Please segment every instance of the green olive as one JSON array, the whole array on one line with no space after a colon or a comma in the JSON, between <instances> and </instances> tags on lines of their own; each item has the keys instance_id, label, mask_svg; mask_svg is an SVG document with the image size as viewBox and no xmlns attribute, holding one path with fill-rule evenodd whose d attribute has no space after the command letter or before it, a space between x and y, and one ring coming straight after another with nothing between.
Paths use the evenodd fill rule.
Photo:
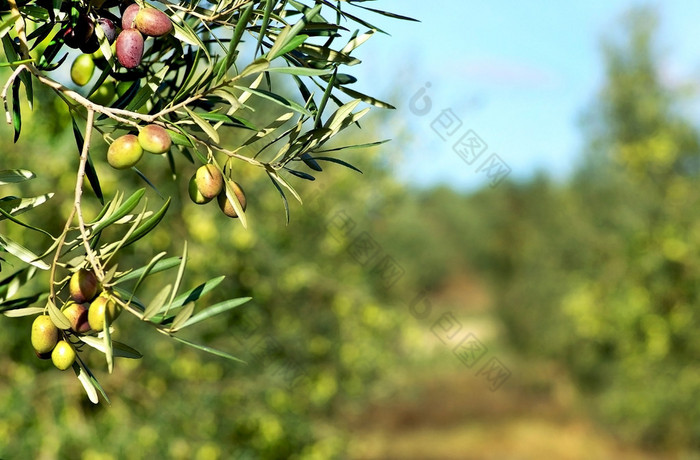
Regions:
<instances>
[{"instance_id":1,"label":"green olive","mask_svg":"<svg viewBox=\"0 0 700 460\"><path fill-rule=\"evenodd\" d=\"M106 81L88 98L95 103L100 105L107 106L111 103L115 96L116 92L115 86L114 82L110 81Z\"/></svg>"},{"instance_id":2,"label":"green olive","mask_svg":"<svg viewBox=\"0 0 700 460\"><path fill-rule=\"evenodd\" d=\"M64 340L60 340L56 345L51 354L51 358L54 366L61 370L66 370L71 367L74 362L76 357L76 353L72 346Z\"/></svg>"},{"instance_id":3,"label":"green olive","mask_svg":"<svg viewBox=\"0 0 700 460\"><path fill-rule=\"evenodd\" d=\"M92 56L86 54L82 54L76 58L71 67L70 73L72 81L79 86L84 86L89 82L93 75L95 69L95 65Z\"/></svg>"},{"instance_id":4,"label":"green olive","mask_svg":"<svg viewBox=\"0 0 700 460\"><path fill-rule=\"evenodd\" d=\"M31 342L33 347L38 354L42 354L50 352L57 344L59 337L59 329L54 325L49 316L45 315L37 317L32 324L31 335Z\"/></svg>"}]
</instances>

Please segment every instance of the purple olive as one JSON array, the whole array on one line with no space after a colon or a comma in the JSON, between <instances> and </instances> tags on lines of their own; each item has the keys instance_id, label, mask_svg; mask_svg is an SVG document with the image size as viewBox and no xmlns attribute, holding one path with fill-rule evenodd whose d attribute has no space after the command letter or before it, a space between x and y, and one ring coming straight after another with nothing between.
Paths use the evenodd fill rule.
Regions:
<instances>
[{"instance_id":1,"label":"purple olive","mask_svg":"<svg viewBox=\"0 0 700 460\"><path fill-rule=\"evenodd\" d=\"M165 35L171 32L173 28L172 22L168 16L160 10L153 8L144 8L139 11L134 20L135 26L140 32L147 36L158 37Z\"/></svg>"},{"instance_id":2,"label":"purple olive","mask_svg":"<svg viewBox=\"0 0 700 460\"><path fill-rule=\"evenodd\" d=\"M116 37L116 27L113 21L109 19L105 18L99 18L98 23L102 29L105 36L109 43L111 44L115 41Z\"/></svg>"},{"instance_id":3,"label":"purple olive","mask_svg":"<svg viewBox=\"0 0 700 460\"><path fill-rule=\"evenodd\" d=\"M94 22L83 12L78 18L74 27L69 26L64 29L63 36L64 42L70 47L76 49L82 47L86 47L88 43L94 34Z\"/></svg>"},{"instance_id":4,"label":"purple olive","mask_svg":"<svg viewBox=\"0 0 700 460\"><path fill-rule=\"evenodd\" d=\"M129 69L137 67L140 63L142 58L144 46L144 41L143 37L139 31L135 29L125 29L118 35L116 42L116 52L117 58L121 65Z\"/></svg>"},{"instance_id":5,"label":"purple olive","mask_svg":"<svg viewBox=\"0 0 700 460\"><path fill-rule=\"evenodd\" d=\"M124 11L122 17L122 23L121 25L123 30L126 30L134 28L134 21L136 16L140 9L138 4L135 3L128 6Z\"/></svg>"}]
</instances>

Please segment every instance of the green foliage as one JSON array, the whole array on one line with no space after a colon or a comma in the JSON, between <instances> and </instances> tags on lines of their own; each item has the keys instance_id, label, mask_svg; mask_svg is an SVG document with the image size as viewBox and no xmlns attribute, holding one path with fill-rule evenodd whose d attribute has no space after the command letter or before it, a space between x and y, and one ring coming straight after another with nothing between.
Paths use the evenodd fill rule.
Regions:
<instances>
[{"instance_id":1,"label":"green foliage","mask_svg":"<svg viewBox=\"0 0 700 460\"><path fill-rule=\"evenodd\" d=\"M160 252L124 263L126 251L143 238L153 239L164 227L172 203L187 187L172 188L172 179L191 167L187 163L210 165L227 180L216 201L247 228L245 195L236 182L242 165L251 165L270 178L281 198L289 221L288 193L302 201L290 178L316 179L298 168L310 167L315 174L322 171L313 155L326 152L327 143L368 114L369 106L392 106L346 87L355 77L337 78L339 69L361 63L351 53L374 33L376 27L349 12L358 9L392 17L399 16L350 1L345 3L280 1L171 2L155 5L142 2L128 6L115 0L45 3L35 6L25 2L10 0L0 9L0 37L5 55L1 66L11 68L1 93L8 123L12 125L15 143L32 128L23 119L39 124L44 116L71 123L78 154L73 185L58 184L56 191L29 198L3 197L2 218L21 227L21 234L31 231L39 233L32 250L2 233L0 249L33 268L16 271L0 281L7 288L0 307L5 316L20 317L45 312L78 354L73 369L92 402L110 401L83 353L86 345L102 353L110 374L117 356L140 358L142 353L112 339L117 314L98 314L94 301L89 312L98 325L86 333L73 331L61 309L68 301L67 282L73 272L88 270L96 276L111 311L123 310L160 333L199 350L235 361L242 361L229 353L176 335L195 324L227 312L249 301L250 297L229 298L202 307L200 299L225 279L217 273L188 291L182 284L190 256L186 241L179 260ZM25 223L15 216L40 205L63 190L73 190L73 201L59 227L49 218ZM151 191L105 186L98 134L109 145L107 161L115 169L130 170L150 187ZM20 182L35 176L26 169L0 171L0 186ZM169 270L172 276L158 292L143 292L153 277ZM165 161L158 169L145 163L144 150ZM36 159L25 166L50 177L45 165ZM61 81L68 67L73 81L82 90ZM87 182L100 204L88 203ZM49 131L57 135L63 125L59 120ZM49 109L34 116L35 103ZM37 282L35 268L46 272ZM327 159L354 168L341 159ZM369 31L347 29L354 24ZM81 49L77 58L70 49ZM120 32L112 25L122 23Z\"/></svg>"}]
</instances>

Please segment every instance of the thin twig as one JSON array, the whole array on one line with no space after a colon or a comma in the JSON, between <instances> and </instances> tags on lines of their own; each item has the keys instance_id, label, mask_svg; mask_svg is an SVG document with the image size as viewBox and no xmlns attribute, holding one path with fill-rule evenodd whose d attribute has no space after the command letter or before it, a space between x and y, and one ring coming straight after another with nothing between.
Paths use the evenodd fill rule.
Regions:
<instances>
[{"instance_id":1,"label":"thin twig","mask_svg":"<svg viewBox=\"0 0 700 460\"><path fill-rule=\"evenodd\" d=\"M7 92L10 87L21 72L28 69L27 65L22 64L17 67L10 76L6 83L3 87L0 97L2 98L5 111L6 115L6 120L8 124L12 124L12 116L9 109L8 105Z\"/></svg>"},{"instance_id":2,"label":"thin twig","mask_svg":"<svg viewBox=\"0 0 700 460\"><path fill-rule=\"evenodd\" d=\"M87 257L97 276L100 281L104 278L104 272L90 245L82 213L81 201L86 165L88 160L90 141L94 120L94 111L88 108L86 127L77 176L75 189L74 208L78 219L78 223L82 238L85 248Z\"/></svg>"}]
</instances>

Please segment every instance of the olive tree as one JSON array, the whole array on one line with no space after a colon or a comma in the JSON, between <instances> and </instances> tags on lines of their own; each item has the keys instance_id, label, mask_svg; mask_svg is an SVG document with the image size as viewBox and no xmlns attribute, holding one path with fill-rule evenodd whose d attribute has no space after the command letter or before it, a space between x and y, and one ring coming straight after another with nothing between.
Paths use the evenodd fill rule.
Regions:
<instances>
[{"instance_id":1,"label":"olive tree","mask_svg":"<svg viewBox=\"0 0 700 460\"><path fill-rule=\"evenodd\" d=\"M0 66L8 67L0 95L8 123L14 127L14 143L22 141L22 115L32 110L37 84L47 89L70 113L78 155L64 160L75 176L72 205L61 228L31 223L19 216L41 206L44 212L61 212L50 205L55 189L30 197L6 196L0 199L0 219L36 236L28 246L0 233L0 248L19 269L0 281L0 311L7 317L35 316L30 340L38 358L50 358L58 369L73 369L92 402L110 401L83 356L89 352L103 353L108 371L112 372L115 357L138 359L142 353L112 338L120 312L136 316L146 327L193 347L237 362L232 354L181 338L177 332L244 304L250 297L230 299L202 307L198 301L221 282L223 275L188 289L181 286L188 258L187 241L178 257L160 253L136 266L118 266L119 252L133 244L148 244L149 233L168 222L169 197L164 197L144 158L153 155L165 157L173 176L191 175L188 190L179 191L200 206L212 201L211 210L236 219L230 224L247 227L245 186L237 181L237 167L243 162L260 170L280 195L287 222L289 218L288 196L302 202L293 182L314 179L326 162L355 168L340 157L345 148L328 143L367 114L371 107L392 108L389 104L350 88L356 80L346 69L361 63L352 52L380 30L365 19L366 15L410 19L366 6L366 0L327 1L258 0L128 2L119 0L39 1L0 1L0 36L5 54ZM111 196L104 196L95 165L103 161L123 174L137 174L146 186L132 194L120 189ZM42 174L41 165L2 165L0 185L18 184ZM172 271L172 280L146 299L139 295L154 273ZM83 200L98 200L97 212L88 212ZM29 123L41 123L42 113L33 113ZM233 147L222 140L239 139Z\"/></svg>"}]
</instances>

